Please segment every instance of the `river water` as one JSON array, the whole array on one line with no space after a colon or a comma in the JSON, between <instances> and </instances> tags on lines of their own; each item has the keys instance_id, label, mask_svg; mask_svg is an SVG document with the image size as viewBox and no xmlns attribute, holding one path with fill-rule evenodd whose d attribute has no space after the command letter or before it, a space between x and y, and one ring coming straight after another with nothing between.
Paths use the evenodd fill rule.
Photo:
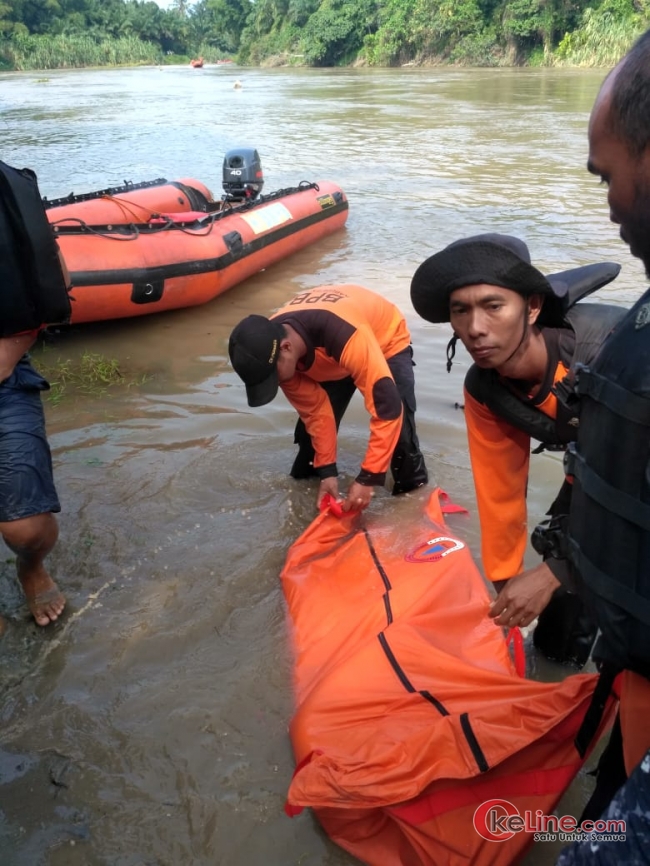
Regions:
<instances>
[{"instance_id":1,"label":"river water","mask_svg":"<svg viewBox=\"0 0 650 866\"><path fill-rule=\"evenodd\" d=\"M471 511L449 521L478 554L478 528L461 411L463 373L469 364L461 347L450 376L444 369L447 328L417 319L409 303L410 275L426 256L463 235L494 230L523 236L541 270L554 271L606 259L622 262L622 275L598 297L627 305L641 293L645 279L607 219L605 192L586 171L588 113L605 71L405 69L393 70L255 70L209 67L4 74L0 78L0 156L7 163L36 170L42 193L50 198L128 181L195 176L220 195L222 155L240 145L259 149L268 192L307 180L332 179L344 188L351 204L347 228L245 282L203 307L122 321L57 330L34 354L36 365L78 360L89 351L119 362L126 383L100 394L66 391L61 401L45 403L61 504L59 544L48 560L70 603L64 620L43 632L29 622L7 560L0 568L0 611L9 621L0 645L0 860L4 866L342 866L357 862L327 839L308 812L290 821L282 809L293 766L287 727L292 711L290 652L279 575L287 548L314 516L315 484L291 481L293 411L281 397L263 410L251 410L226 357L227 336L238 320L249 312L268 313L300 289L327 283L358 282L385 295L402 307L411 326L417 365L418 429L433 480ZM530 484L531 524L543 514L561 480L561 463L553 455L534 458ZM368 433L364 408L356 397L340 432L340 468L352 479ZM406 525L425 500L424 492L393 501L386 491L371 507ZM581 776L566 797L574 815L589 786ZM526 864L553 863L555 849L539 845ZM563 676L531 659L535 676Z\"/></svg>"}]
</instances>

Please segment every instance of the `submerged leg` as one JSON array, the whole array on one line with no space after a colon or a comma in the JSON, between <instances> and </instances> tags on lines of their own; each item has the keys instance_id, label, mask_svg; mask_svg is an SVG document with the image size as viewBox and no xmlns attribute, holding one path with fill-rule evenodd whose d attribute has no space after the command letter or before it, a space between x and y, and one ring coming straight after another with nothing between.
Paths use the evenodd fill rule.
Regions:
<instances>
[{"instance_id":1,"label":"submerged leg","mask_svg":"<svg viewBox=\"0 0 650 866\"><path fill-rule=\"evenodd\" d=\"M403 409L403 420L399 439L391 460L391 469L394 483L392 494L399 495L421 487L428 482L428 473L420 447L415 425L415 414L416 408L415 387L413 371L412 348L409 347L388 360L388 364L402 399Z\"/></svg>"},{"instance_id":2,"label":"submerged leg","mask_svg":"<svg viewBox=\"0 0 650 866\"><path fill-rule=\"evenodd\" d=\"M298 445L299 449L290 472L291 478L302 479L317 476L317 472L313 466L315 454L311 439L303 423L300 419L296 425L294 436L294 443ZM331 403L338 431L341 420L356 389L351 376L344 379L320 383L327 393Z\"/></svg>"}]
</instances>

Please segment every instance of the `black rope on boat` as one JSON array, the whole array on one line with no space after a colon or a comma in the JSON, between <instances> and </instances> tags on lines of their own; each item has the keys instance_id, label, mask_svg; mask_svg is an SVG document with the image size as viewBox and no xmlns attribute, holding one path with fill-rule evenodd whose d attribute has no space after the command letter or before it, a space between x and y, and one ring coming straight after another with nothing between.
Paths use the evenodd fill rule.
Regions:
<instances>
[{"instance_id":1,"label":"black rope on boat","mask_svg":"<svg viewBox=\"0 0 650 866\"><path fill-rule=\"evenodd\" d=\"M107 239L121 241L133 241L142 236L153 235L171 230L176 230L192 236L208 236L214 228L215 219L213 215L207 215L203 218L189 221L176 221L160 215L164 222L157 224L144 223L140 224L133 223L101 226L95 226L89 225L82 220L65 220L66 223L74 221L77 225L66 225L52 224L55 234L62 237L73 235L90 235L103 237Z\"/></svg>"},{"instance_id":2,"label":"black rope on boat","mask_svg":"<svg viewBox=\"0 0 650 866\"><path fill-rule=\"evenodd\" d=\"M136 240L142 232L142 227L147 224L138 225L134 223L126 224L99 226L92 226L79 219L67 218L65 223L74 222L78 224L77 226L67 225L63 226L56 223L51 224L55 235L63 236L68 235L89 234L115 240L124 241Z\"/></svg>"},{"instance_id":3,"label":"black rope on boat","mask_svg":"<svg viewBox=\"0 0 650 866\"><path fill-rule=\"evenodd\" d=\"M278 190L264 196L238 204L224 201L222 210L208 213L201 217L187 220L179 219L174 220L165 214L152 214L152 217L164 220L163 224L142 223L91 225L80 219L68 218L52 224L54 231L61 236L72 234L93 234L117 240L136 240L140 235L153 234L170 230L178 230L190 235L201 236L210 234L214 226L218 221L234 214L251 211L263 205L291 195L303 192L309 189L321 190L317 183L302 181L299 186Z\"/></svg>"},{"instance_id":4,"label":"black rope on boat","mask_svg":"<svg viewBox=\"0 0 650 866\"><path fill-rule=\"evenodd\" d=\"M125 180L123 185L85 193L76 194L72 192L65 196L50 200L46 196L42 198L44 209L48 209L64 205L73 204L104 197L110 197L125 193L132 192L136 190L145 189L169 183L166 178L159 178L154 180L135 183ZM278 197L292 194L313 188L317 191L319 190L318 184L307 181L301 181L297 187L279 190L236 205L237 209L244 208L249 208L265 201L272 201ZM222 201L217 204L224 209L233 207L234 203Z\"/></svg>"},{"instance_id":5,"label":"black rope on boat","mask_svg":"<svg viewBox=\"0 0 650 866\"><path fill-rule=\"evenodd\" d=\"M125 180L124 185L86 193L76 194L73 191L66 196L55 199L49 200L45 196L41 199L46 210L55 207L88 201L98 198L117 195L121 193L127 193L136 190L150 188L168 183L167 179L163 178L159 178L154 180L135 183Z\"/></svg>"}]
</instances>

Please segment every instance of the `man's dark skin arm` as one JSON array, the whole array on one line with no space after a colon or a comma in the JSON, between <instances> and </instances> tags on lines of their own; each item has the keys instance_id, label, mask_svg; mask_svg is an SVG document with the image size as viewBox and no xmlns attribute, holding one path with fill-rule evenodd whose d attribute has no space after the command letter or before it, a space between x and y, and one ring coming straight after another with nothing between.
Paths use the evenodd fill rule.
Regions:
<instances>
[{"instance_id":1,"label":"man's dark skin arm","mask_svg":"<svg viewBox=\"0 0 650 866\"><path fill-rule=\"evenodd\" d=\"M555 590L566 582L569 572L567 560L562 558L562 542L557 541L563 537L564 527L562 517L569 513L572 490L572 485L565 480L547 513L552 519L544 524L546 533L550 530L551 536L545 536L548 549L544 552L545 560L537 566L507 580L499 582L500 586L494 585L499 595L491 607L489 615L494 618L499 625L509 627L529 625L547 606Z\"/></svg>"},{"instance_id":2,"label":"man's dark skin arm","mask_svg":"<svg viewBox=\"0 0 650 866\"><path fill-rule=\"evenodd\" d=\"M494 583L499 594L489 610L489 616L495 619L498 625L511 628L517 626L524 627L530 624L548 604L554 592L561 584L547 563L543 562L537 566L507 580Z\"/></svg>"},{"instance_id":3,"label":"man's dark skin arm","mask_svg":"<svg viewBox=\"0 0 650 866\"><path fill-rule=\"evenodd\" d=\"M0 338L0 383L8 378L12 373L16 365L23 355L27 352L34 342L37 335L37 331L31 331L24 334L15 335L7 337Z\"/></svg>"}]
</instances>

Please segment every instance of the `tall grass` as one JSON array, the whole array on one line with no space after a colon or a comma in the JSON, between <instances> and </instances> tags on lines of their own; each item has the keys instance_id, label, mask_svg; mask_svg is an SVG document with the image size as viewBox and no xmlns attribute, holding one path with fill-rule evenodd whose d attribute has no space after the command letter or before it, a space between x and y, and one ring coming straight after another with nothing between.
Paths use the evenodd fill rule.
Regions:
<instances>
[{"instance_id":1,"label":"tall grass","mask_svg":"<svg viewBox=\"0 0 650 866\"><path fill-rule=\"evenodd\" d=\"M565 35L554 54L554 64L562 66L595 67L610 67L616 64L627 52L635 40L639 36L648 28L650 21L643 15L632 15L622 19L616 16L608 9L588 9L584 10L581 28Z\"/></svg>"},{"instance_id":2,"label":"tall grass","mask_svg":"<svg viewBox=\"0 0 650 866\"><path fill-rule=\"evenodd\" d=\"M13 39L0 42L0 58L4 65L19 71L104 66L159 64L163 62L163 54L160 47L131 36L102 41L98 41L89 35L17 35Z\"/></svg>"}]
</instances>

